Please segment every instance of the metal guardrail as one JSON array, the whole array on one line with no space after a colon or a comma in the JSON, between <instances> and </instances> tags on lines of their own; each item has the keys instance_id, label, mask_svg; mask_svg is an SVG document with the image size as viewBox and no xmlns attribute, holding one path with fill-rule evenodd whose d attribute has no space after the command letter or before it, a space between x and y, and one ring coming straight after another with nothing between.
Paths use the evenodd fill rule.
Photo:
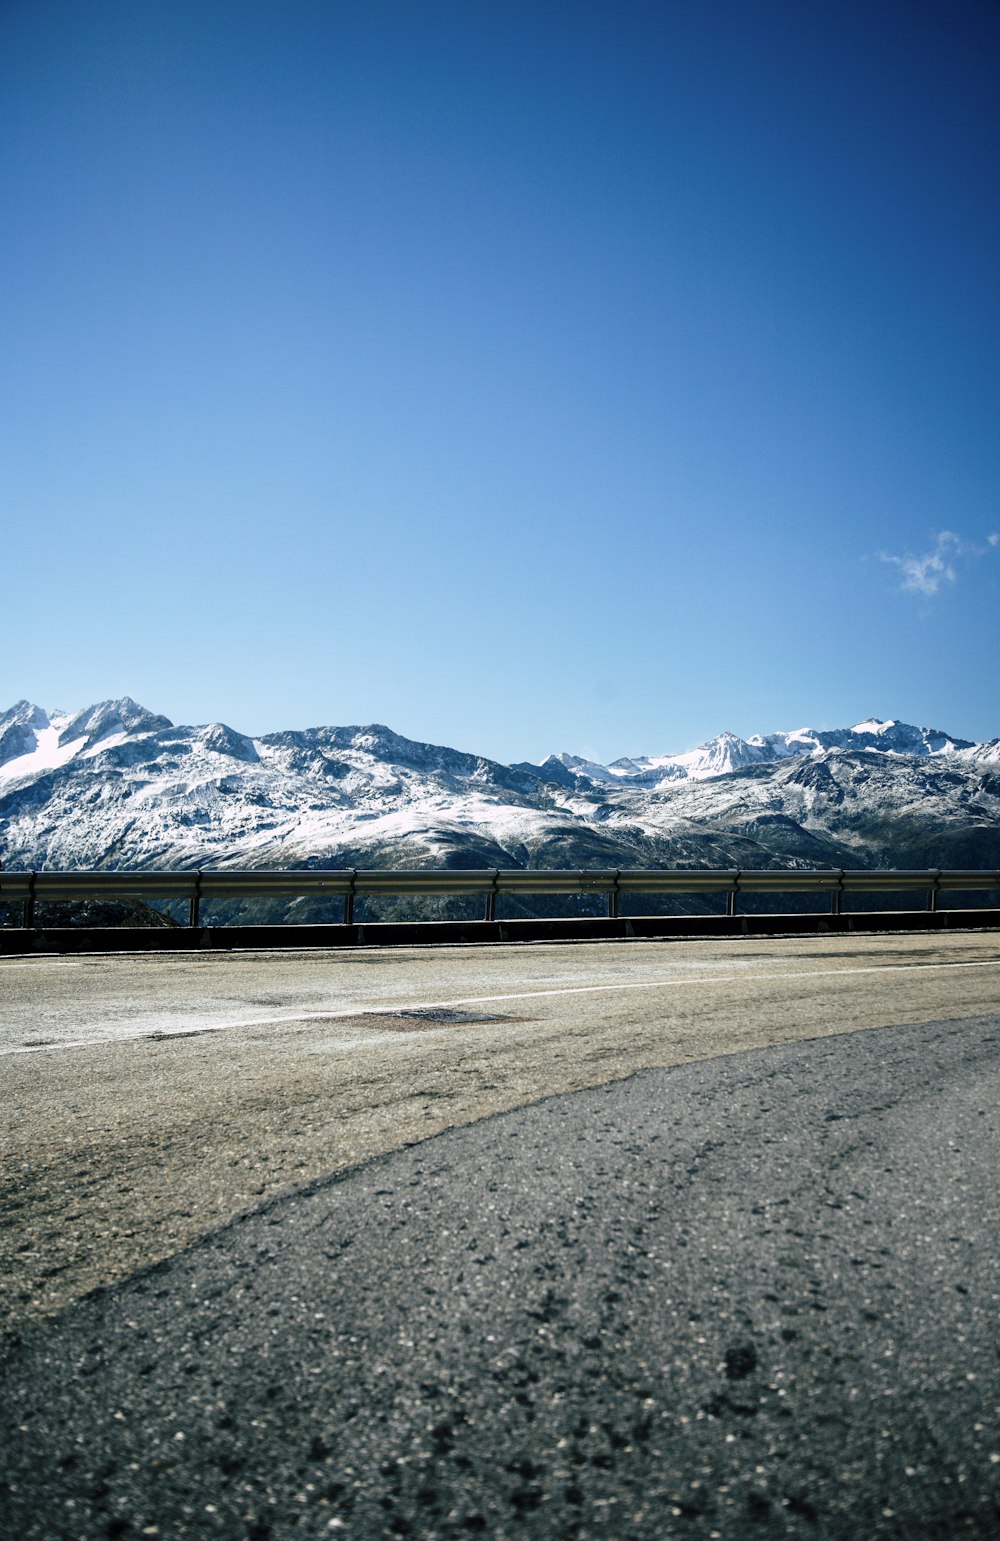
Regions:
<instances>
[{"instance_id":1,"label":"metal guardrail","mask_svg":"<svg viewBox=\"0 0 1000 1541\"><path fill-rule=\"evenodd\" d=\"M844 893L924 893L924 905L909 907L937 910L941 893L1000 890L1000 870L760 869L631 869L575 870L513 869L384 870L380 869L272 870L201 869L189 871L0 872L0 903L23 904L25 929L35 928L36 903L105 899L180 900L189 903L188 926L199 927L201 902L219 899L289 897L341 897L344 924L353 925L355 899L368 895L485 895L485 920L495 920L497 897L502 894L606 894L609 918L617 919L622 895L725 895L727 915L736 915L739 894L829 893L831 914L839 914Z\"/></svg>"}]
</instances>

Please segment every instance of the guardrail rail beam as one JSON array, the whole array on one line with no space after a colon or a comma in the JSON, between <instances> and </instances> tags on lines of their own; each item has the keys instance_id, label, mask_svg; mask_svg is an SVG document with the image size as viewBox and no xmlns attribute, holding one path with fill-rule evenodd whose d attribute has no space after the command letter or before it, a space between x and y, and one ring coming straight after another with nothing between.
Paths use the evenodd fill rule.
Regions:
<instances>
[{"instance_id":1,"label":"guardrail rail beam","mask_svg":"<svg viewBox=\"0 0 1000 1541\"><path fill-rule=\"evenodd\" d=\"M321 897L342 899L344 926L353 926L357 896L456 895L483 896L485 921L495 922L499 895L602 895L610 921L622 920L622 896L721 896L728 919L740 916L740 894L829 894L830 916L842 916L844 893L914 895L914 901L902 908L907 912L949 910L976 913L954 902L956 895L976 891L1000 891L1000 871L992 869L660 869L309 869L305 870L202 868L182 871L0 871L0 903L22 905L24 930L38 930L38 905L107 898L184 902L188 905L188 930L200 930L203 900ZM944 894L953 902L942 905Z\"/></svg>"}]
</instances>

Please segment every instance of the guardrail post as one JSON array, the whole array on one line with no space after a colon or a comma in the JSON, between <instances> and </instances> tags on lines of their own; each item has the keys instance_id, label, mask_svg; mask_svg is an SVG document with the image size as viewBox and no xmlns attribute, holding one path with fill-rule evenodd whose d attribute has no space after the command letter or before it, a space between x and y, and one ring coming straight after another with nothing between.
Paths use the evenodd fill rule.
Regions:
<instances>
[{"instance_id":1,"label":"guardrail post","mask_svg":"<svg viewBox=\"0 0 1000 1541\"><path fill-rule=\"evenodd\" d=\"M491 922L495 921L496 915L496 905L498 886L498 870L495 869L491 887L486 896L484 918L487 922Z\"/></svg>"},{"instance_id":2,"label":"guardrail post","mask_svg":"<svg viewBox=\"0 0 1000 1541\"><path fill-rule=\"evenodd\" d=\"M29 875L29 888L28 895L24 902L24 911L23 920L25 929L35 929L35 899L36 873L32 870Z\"/></svg>"},{"instance_id":3,"label":"guardrail post","mask_svg":"<svg viewBox=\"0 0 1000 1541\"><path fill-rule=\"evenodd\" d=\"M357 876L357 869L351 869L350 886L344 898L344 904L343 925L352 926L354 922L354 910L355 888Z\"/></svg>"},{"instance_id":4,"label":"guardrail post","mask_svg":"<svg viewBox=\"0 0 1000 1541\"><path fill-rule=\"evenodd\" d=\"M834 916L839 916L842 912L843 878L842 872L838 879L836 890L832 891L831 896L830 913Z\"/></svg>"},{"instance_id":5,"label":"guardrail post","mask_svg":"<svg viewBox=\"0 0 1000 1541\"><path fill-rule=\"evenodd\" d=\"M619 900L620 896L619 885L620 871L616 868L613 886L609 891L608 896L608 918L614 920L619 919Z\"/></svg>"},{"instance_id":6,"label":"guardrail post","mask_svg":"<svg viewBox=\"0 0 1000 1541\"><path fill-rule=\"evenodd\" d=\"M927 908L929 912L936 912L938 905L938 897L940 886L940 875L936 873L932 885L928 891L927 900Z\"/></svg>"},{"instance_id":7,"label":"guardrail post","mask_svg":"<svg viewBox=\"0 0 1000 1541\"><path fill-rule=\"evenodd\" d=\"M200 897L202 876L201 869L198 869L195 876L193 893L190 900L188 928L195 929L200 925Z\"/></svg>"}]
</instances>

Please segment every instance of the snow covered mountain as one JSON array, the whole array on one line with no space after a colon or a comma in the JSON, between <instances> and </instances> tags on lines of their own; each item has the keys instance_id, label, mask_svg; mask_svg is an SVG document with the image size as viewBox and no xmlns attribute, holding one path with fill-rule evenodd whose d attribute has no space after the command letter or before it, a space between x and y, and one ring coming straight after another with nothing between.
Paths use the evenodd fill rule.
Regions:
<instances>
[{"instance_id":1,"label":"snow covered mountain","mask_svg":"<svg viewBox=\"0 0 1000 1541\"><path fill-rule=\"evenodd\" d=\"M980 747L937 730L871 718L850 728L819 731L807 727L792 732L755 735L745 740L728 731L693 750L682 753L651 757L622 758L605 765L565 753L550 757L542 766L551 768L554 761L575 774L595 782L652 785L680 779L703 779L727 774L750 766L794 757L817 756L830 749L871 750L896 755L950 755L964 749Z\"/></svg>"},{"instance_id":2,"label":"snow covered mountain","mask_svg":"<svg viewBox=\"0 0 1000 1541\"><path fill-rule=\"evenodd\" d=\"M767 734L744 740L728 733L688 753L616 761L607 767L564 753L542 763L507 766L475 755L408 740L379 725L280 732L253 739L223 724L181 728L125 698L73 712L49 712L24 700L0 715L0 860L5 868L42 869L225 866L535 866L539 867L720 866L1000 866L1000 739L978 746L935 730L872 719L843 730Z\"/></svg>"}]
</instances>

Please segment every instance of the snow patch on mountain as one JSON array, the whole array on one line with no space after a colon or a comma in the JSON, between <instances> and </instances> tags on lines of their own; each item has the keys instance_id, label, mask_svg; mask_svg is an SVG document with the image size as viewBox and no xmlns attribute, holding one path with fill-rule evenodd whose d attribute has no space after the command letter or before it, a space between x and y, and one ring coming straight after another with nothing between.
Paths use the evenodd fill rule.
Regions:
<instances>
[{"instance_id":1,"label":"snow patch on mountain","mask_svg":"<svg viewBox=\"0 0 1000 1541\"><path fill-rule=\"evenodd\" d=\"M1000 738L994 738L979 744L975 744L958 750L955 755L956 762L963 765L1000 765Z\"/></svg>"},{"instance_id":2,"label":"snow patch on mountain","mask_svg":"<svg viewBox=\"0 0 1000 1541\"><path fill-rule=\"evenodd\" d=\"M44 771L54 769L72 759L86 741L79 739L66 745L60 745L58 727L52 727L37 731L35 736L33 748L8 762L0 768L0 781L15 781L31 777Z\"/></svg>"}]
</instances>

